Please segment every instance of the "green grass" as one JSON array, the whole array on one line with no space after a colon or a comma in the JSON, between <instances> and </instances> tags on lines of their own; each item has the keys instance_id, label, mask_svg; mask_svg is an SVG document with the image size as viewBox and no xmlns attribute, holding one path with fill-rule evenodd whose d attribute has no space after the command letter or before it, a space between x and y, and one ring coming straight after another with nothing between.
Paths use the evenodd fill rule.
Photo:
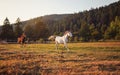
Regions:
<instances>
[{"instance_id":1,"label":"green grass","mask_svg":"<svg viewBox=\"0 0 120 75\"><path fill-rule=\"evenodd\" d=\"M111 74L116 74L114 75L120 74L120 68L119 70L120 64L120 42L96 42L94 43L69 43L68 46L70 49L70 51L68 51L62 46L64 45L59 45L59 50L56 50L55 48L55 44L28 44L23 47L21 45L17 44L8 44L0 45L0 74L14 74L18 75L25 74L44 75L63 75L84 74L82 75L91 74L93 75L100 74L106 75Z\"/></svg>"}]
</instances>

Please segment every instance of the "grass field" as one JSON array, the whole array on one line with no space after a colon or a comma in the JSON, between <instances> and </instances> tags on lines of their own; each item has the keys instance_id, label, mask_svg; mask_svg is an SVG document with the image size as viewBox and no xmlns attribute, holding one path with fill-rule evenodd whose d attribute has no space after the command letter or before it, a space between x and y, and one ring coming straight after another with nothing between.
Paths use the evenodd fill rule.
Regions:
<instances>
[{"instance_id":1,"label":"grass field","mask_svg":"<svg viewBox=\"0 0 120 75\"><path fill-rule=\"evenodd\" d=\"M28 44L24 46L26 47L22 47L18 44L8 44L0 45L0 75L120 75L120 42L95 42L93 43L69 43L68 46L70 49L70 51L67 51L64 47L63 49L63 45L61 45L59 46L59 50L55 50L55 45L53 44Z\"/></svg>"}]
</instances>

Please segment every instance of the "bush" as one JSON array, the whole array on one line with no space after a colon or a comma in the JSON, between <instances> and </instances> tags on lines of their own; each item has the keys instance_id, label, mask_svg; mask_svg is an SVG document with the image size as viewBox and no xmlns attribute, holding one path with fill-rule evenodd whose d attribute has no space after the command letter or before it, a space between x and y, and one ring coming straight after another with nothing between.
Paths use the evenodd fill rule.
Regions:
<instances>
[{"instance_id":1,"label":"bush","mask_svg":"<svg viewBox=\"0 0 120 75\"><path fill-rule=\"evenodd\" d=\"M45 41L41 38L36 42L43 43Z\"/></svg>"},{"instance_id":2,"label":"bush","mask_svg":"<svg viewBox=\"0 0 120 75\"><path fill-rule=\"evenodd\" d=\"M76 42L80 41L77 39L79 39L76 35L74 38L75 43Z\"/></svg>"},{"instance_id":3,"label":"bush","mask_svg":"<svg viewBox=\"0 0 120 75\"><path fill-rule=\"evenodd\" d=\"M120 40L120 35L117 35L115 38L115 40Z\"/></svg>"}]
</instances>

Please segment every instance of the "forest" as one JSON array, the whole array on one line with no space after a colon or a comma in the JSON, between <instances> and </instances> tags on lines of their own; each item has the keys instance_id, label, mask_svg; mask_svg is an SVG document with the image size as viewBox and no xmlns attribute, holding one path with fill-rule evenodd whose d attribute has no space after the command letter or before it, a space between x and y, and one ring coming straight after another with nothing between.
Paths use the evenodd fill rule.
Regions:
<instances>
[{"instance_id":1,"label":"forest","mask_svg":"<svg viewBox=\"0 0 120 75\"><path fill-rule=\"evenodd\" d=\"M66 30L70 31L73 33L73 37L68 39L70 40L68 41L77 42L82 42L97 41L114 40L120 40L120 1L113 3L107 6L103 6L103 7L96 8L89 10L84 10L86 11L70 14L57 14L42 16L25 21L21 21L18 17L14 24L10 24L9 20L6 16L6 18L3 23L3 24L0 28L0 40L5 40L9 41L13 40L17 40L18 37L24 32L29 40L34 41L39 41L37 40L43 41L47 40L47 38L51 35L57 35L62 36Z\"/></svg>"}]
</instances>

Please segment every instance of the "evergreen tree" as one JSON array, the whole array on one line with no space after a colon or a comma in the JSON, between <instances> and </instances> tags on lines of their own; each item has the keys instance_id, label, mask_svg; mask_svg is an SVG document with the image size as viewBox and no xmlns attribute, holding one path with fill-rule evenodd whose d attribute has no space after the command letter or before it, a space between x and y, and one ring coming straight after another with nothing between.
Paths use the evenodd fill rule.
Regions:
<instances>
[{"instance_id":1,"label":"evergreen tree","mask_svg":"<svg viewBox=\"0 0 120 75\"><path fill-rule=\"evenodd\" d=\"M15 38L14 37L13 27L11 26L9 21L8 18L6 18L3 23L4 25L2 27L1 35L0 35L2 39L7 41Z\"/></svg>"},{"instance_id":2,"label":"evergreen tree","mask_svg":"<svg viewBox=\"0 0 120 75\"><path fill-rule=\"evenodd\" d=\"M83 41L89 41L90 36L90 32L89 27L86 23L87 22L83 22L82 26L81 24L80 34L79 32L80 36L80 40Z\"/></svg>"},{"instance_id":3,"label":"evergreen tree","mask_svg":"<svg viewBox=\"0 0 120 75\"><path fill-rule=\"evenodd\" d=\"M46 26L43 22L39 21L35 24L34 31L34 36L36 39L37 41L39 38L43 38L47 37L48 31L47 27Z\"/></svg>"},{"instance_id":4,"label":"evergreen tree","mask_svg":"<svg viewBox=\"0 0 120 75\"><path fill-rule=\"evenodd\" d=\"M95 30L95 25L93 24L91 24L89 28L90 32L90 35L91 41L95 41L93 40L95 39L93 33Z\"/></svg>"},{"instance_id":5,"label":"evergreen tree","mask_svg":"<svg viewBox=\"0 0 120 75\"><path fill-rule=\"evenodd\" d=\"M24 31L27 36L29 39L29 40L33 40L34 38L34 31L33 26L29 25L26 25Z\"/></svg>"},{"instance_id":6,"label":"evergreen tree","mask_svg":"<svg viewBox=\"0 0 120 75\"><path fill-rule=\"evenodd\" d=\"M21 27L21 25L20 18L17 18L15 25L15 30L14 30L16 38L22 36L20 35L24 32L23 31Z\"/></svg>"},{"instance_id":7,"label":"evergreen tree","mask_svg":"<svg viewBox=\"0 0 120 75\"><path fill-rule=\"evenodd\" d=\"M96 29L91 33L91 34L95 42L96 41L97 41L101 39L101 35L99 31Z\"/></svg>"},{"instance_id":8,"label":"evergreen tree","mask_svg":"<svg viewBox=\"0 0 120 75\"><path fill-rule=\"evenodd\" d=\"M117 17L114 19L116 20L111 22L109 27L107 29L105 33L105 37L103 38L108 39L116 39L114 38L119 39L120 35L120 18L118 17Z\"/></svg>"},{"instance_id":9,"label":"evergreen tree","mask_svg":"<svg viewBox=\"0 0 120 75\"><path fill-rule=\"evenodd\" d=\"M39 38L44 38L48 37L48 30L45 24L41 21L36 21L35 25L34 26L28 25L26 26L24 31L25 31L26 34L30 39L35 41L41 39Z\"/></svg>"}]
</instances>

